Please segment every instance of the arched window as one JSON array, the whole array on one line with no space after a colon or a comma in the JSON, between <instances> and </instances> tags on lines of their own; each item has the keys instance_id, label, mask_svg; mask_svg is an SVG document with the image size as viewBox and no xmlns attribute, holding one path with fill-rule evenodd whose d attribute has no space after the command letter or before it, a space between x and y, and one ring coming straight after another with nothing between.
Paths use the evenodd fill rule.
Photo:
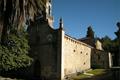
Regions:
<instances>
[{"instance_id":1,"label":"arched window","mask_svg":"<svg viewBox=\"0 0 120 80\"><path fill-rule=\"evenodd\" d=\"M51 8L49 4L49 8L48 11L49 9L48 14L51 15Z\"/></svg>"}]
</instances>

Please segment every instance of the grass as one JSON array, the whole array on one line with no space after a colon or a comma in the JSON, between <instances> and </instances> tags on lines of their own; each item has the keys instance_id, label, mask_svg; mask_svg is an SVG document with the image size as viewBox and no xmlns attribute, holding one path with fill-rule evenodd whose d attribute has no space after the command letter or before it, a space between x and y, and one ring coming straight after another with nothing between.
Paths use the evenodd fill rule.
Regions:
<instances>
[{"instance_id":1,"label":"grass","mask_svg":"<svg viewBox=\"0 0 120 80\"><path fill-rule=\"evenodd\" d=\"M7 77L4 77L0 76L0 80L24 80L22 79L15 79L17 78L12 79Z\"/></svg>"},{"instance_id":2,"label":"grass","mask_svg":"<svg viewBox=\"0 0 120 80\"><path fill-rule=\"evenodd\" d=\"M73 79L76 80L87 78L92 77L84 74L79 74L81 75L75 76L74 75Z\"/></svg>"},{"instance_id":3,"label":"grass","mask_svg":"<svg viewBox=\"0 0 120 80\"><path fill-rule=\"evenodd\" d=\"M86 72L92 74L96 75L100 75L106 73L106 70L104 69L96 69Z\"/></svg>"},{"instance_id":4,"label":"grass","mask_svg":"<svg viewBox=\"0 0 120 80\"><path fill-rule=\"evenodd\" d=\"M73 77L73 80L78 80L86 78L89 78L95 76L101 75L105 73L107 71L104 69L93 69L95 70L88 71L85 73L93 74L93 76L83 74L79 74L79 75Z\"/></svg>"}]
</instances>

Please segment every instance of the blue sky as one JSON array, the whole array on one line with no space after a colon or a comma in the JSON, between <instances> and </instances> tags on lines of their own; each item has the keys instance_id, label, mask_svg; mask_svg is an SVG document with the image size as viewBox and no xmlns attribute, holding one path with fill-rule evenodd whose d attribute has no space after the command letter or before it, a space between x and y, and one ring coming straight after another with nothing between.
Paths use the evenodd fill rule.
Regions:
<instances>
[{"instance_id":1,"label":"blue sky","mask_svg":"<svg viewBox=\"0 0 120 80\"><path fill-rule=\"evenodd\" d=\"M77 38L81 38L86 36L87 27L91 25L95 33L95 36L100 37L104 37L106 35L113 39L116 37L114 33L117 29L116 23L119 21L120 21L120 0L53 0L52 3L53 7L52 11L53 11L54 20L54 24L55 28L58 28L59 24L59 18L62 17L64 22L64 29L66 33L67 34L73 37Z\"/></svg>"}]
</instances>

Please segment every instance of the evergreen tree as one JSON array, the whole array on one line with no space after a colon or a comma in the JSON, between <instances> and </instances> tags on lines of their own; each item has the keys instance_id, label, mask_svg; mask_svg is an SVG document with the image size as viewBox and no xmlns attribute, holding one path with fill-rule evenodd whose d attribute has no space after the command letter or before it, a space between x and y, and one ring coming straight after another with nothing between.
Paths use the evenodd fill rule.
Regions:
<instances>
[{"instance_id":1,"label":"evergreen tree","mask_svg":"<svg viewBox=\"0 0 120 80\"><path fill-rule=\"evenodd\" d=\"M117 39L120 39L120 22L117 23L118 31L116 32L115 33L117 37Z\"/></svg>"},{"instance_id":2,"label":"evergreen tree","mask_svg":"<svg viewBox=\"0 0 120 80\"><path fill-rule=\"evenodd\" d=\"M86 38L87 37L93 39L94 39L94 31L93 31L91 26L88 27Z\"/></svg>"},{"instance_id":3,"label":"evergreen tree","mask_svg":"<svg viewBox=\"0 0 120 80\"><path fill-rule=\"evenodd\" d=\"M110 52L112 47L112 42L111 38L110 38L107 36L103 37L101 40L103 49L106 51Z\"/></svg>"},{"instance_id":4,"label":"evergreen tree","mask_svg":"<svg viewBox=\"0 0 120 80\"><path fill-rule=\"evenodd\" d=\"M116 32L115 33L117 37L116 40L116 45L115 46L117 50L116 51L116 58L117 66L120 66L120 22L117 23L118 31Z\"/></svg>"},{"instance_id":5,"label":"evergreen tree","mask_svg":"<svg viewBox=\"0 0 120 80\"><path fill-rule=\"evenodd\" d=\"M115 46L117 49L117 53L118 51L120 55L120 22L117 23L118 31L116 32L115 33L117 37L114 41L115 42Z\"/></svg>"}]
</instances>

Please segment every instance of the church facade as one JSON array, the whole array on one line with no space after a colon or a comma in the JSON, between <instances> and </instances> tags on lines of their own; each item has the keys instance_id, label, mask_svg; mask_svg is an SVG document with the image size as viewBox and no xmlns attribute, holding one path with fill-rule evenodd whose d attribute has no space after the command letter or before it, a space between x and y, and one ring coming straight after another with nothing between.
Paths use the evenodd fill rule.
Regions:
<instances>
[{"instance_id":1,"label":"church facade","mask_svg":"<svg viewBox=\"0 0 120 80\"><path fill-rule=\"evenodd\" d=\"M34 60L32 65L30 73L36 77L39 77L44 78L48 80L62 80L64 79L71 74L73 74L79 72L83 72L90 69L97 64L105 68L105 67L108 68L110 59L109 55L105 52L101 50L96 49L93 47L77 39L71 37L65 34L62 18L61 20L60 18L59 27L58 29L54 29L52 24L53 22L53 18L51 15L51 1L47 0L46 1L46 7L47 5L45 12L46 13L44 18L40 18L39 20L36 20L34 24L32 24L28 27L29 37L30 37L29 42L31 50L30 51L30 56L33 57ZM100 58L102 55L103 57L104 58ZM99 55L99 57L97 56Z\"/></svg>"}]
</instances>

